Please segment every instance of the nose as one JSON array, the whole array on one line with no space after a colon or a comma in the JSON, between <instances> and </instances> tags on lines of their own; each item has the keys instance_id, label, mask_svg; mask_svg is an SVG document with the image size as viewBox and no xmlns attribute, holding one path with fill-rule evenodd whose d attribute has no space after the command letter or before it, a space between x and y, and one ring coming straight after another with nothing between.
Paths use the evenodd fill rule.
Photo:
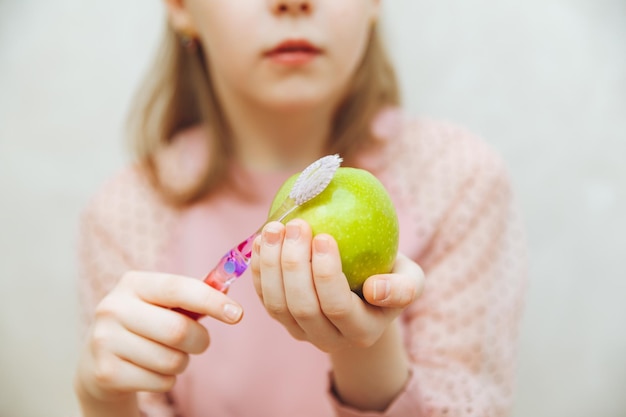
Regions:
<instances>
[{"instance_id":1,"label":"nose","mask_svg":"<svg viewBox=\"0 0 626 417\"><path fill-rule=\"evenodd\" d=\"M312 13L313 9L312 0L270 0L272 12L277 15L308 15Z\"/></svg>"}]
</instances>

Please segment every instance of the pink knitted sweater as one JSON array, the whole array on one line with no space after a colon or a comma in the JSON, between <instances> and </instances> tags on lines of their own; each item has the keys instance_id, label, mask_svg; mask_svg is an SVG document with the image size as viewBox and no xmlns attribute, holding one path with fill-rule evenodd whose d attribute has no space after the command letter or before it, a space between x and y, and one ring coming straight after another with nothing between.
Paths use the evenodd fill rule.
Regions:
<instances>
[{"instance_id":1,"label":"pink knitted sweater","mask_svg":"<svg viewBox=\"0 0 626 417\"><path fill-rule=\"evenodd\" d=\"M526 283L525 243L505 167L499 157L483 142L462 129L428 120L409 119L395 109L380 114L372 128L379 142L361 152L358 166L370 170L387 186L396 206L401 225L400 250L421 265L427 277L423 295L399 317L413 370L408 384L383 414L357 410L340 403L330 389L332 374L327 356L309 344L293 340L284 328L269 317L260 303L247 272L231 289L229 295L242 304L246 313L241 323L232 327L204 318L212 343L204 354L195 356L169 395L140 393L141 410L150 417L265 416L281 417L362 416L494 417L507 415L512 401L516 340ZM87 326L97 303L127 270L155 270L202 277L227 250L262 224L276 189L292 172L252 172L232 166L233 177L249 191L244 195L232 188L221 189L202 201L180 210L167 205L136 167L130 167L111 179L94 197L82 215L79 286ZM190 183L206 159L204 129L194 128L181 133L159 156L159 171L172 185Z\"/></svg>"}]
</instances>

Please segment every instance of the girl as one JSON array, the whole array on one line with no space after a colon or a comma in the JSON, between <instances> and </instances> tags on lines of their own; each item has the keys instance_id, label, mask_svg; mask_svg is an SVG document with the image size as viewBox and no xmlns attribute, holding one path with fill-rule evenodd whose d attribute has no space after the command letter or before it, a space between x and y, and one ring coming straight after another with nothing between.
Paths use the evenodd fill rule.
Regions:
<instances>
[{"instance_id":1,"label":"girl","mask_svg":"<svg viewBox=\"0 0 626 417\"><path fill-rule=\"evenodd\" d=\"M372 416L503 416L511 405L514 350L525 277L522 241L512 209L510 187L503 164L485 144L461 129L431 121L409 119L400 113L396 79L378 34L379 0L165 0L169 24L159 60L142 91L133 119L137 163L112 179L93 199L83 216L80 287L87 325L84 348L78 364L75 387L84 416ZM226 296L192 277L202 277L228 248L262 224L275 191L287 177L323 155L337 152L351 165L371 170L387 186L397 208L401 227L400 253L391 274L371 276L363 286L364 301L350 291L342 273L336 242L329 235L312 236L310 227L302 220L267 224L255 245L250 274L241 278ZM206 316L197 322L175 311L176 306Z\"/></svg>"}]
</instances>

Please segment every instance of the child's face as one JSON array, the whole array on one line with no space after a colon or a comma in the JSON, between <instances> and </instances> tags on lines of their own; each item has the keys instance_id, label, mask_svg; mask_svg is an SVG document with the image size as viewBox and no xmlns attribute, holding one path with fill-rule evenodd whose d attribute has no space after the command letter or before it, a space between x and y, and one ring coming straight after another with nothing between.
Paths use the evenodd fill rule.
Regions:
<instances>
[{"instance_id":1,"label":"child's face","mask_svg":"<svg viewBox=\"0 0 626 417\"><path fill-rule=\"evenodd\" d=\"M343 95L349 80L363 56L371 26L380 13L378 0L193 0L167 0L171 21L178 30L196 33L205 50L213 79L221 99L226 100L231 98L278 109L301 108L324 104L334 105Z\"/></svg>"}]
</instances>

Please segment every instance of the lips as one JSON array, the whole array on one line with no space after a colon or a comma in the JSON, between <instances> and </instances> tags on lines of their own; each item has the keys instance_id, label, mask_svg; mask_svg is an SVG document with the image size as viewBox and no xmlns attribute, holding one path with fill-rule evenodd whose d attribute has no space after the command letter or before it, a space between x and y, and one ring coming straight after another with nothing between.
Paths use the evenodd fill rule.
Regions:
<instances>
[{"instance_id":1,"label":"lips","mask_svg":"<svg viewBox=\"0 0 626 417\"><path fill-rule=\"evenodd\" d=\"M301 65L309 62L322 53L321 49L306 40L295 39L283 41L272 49L265 53L265 56L278 63L288 65Z\"/></svg>"}]
</instances>

